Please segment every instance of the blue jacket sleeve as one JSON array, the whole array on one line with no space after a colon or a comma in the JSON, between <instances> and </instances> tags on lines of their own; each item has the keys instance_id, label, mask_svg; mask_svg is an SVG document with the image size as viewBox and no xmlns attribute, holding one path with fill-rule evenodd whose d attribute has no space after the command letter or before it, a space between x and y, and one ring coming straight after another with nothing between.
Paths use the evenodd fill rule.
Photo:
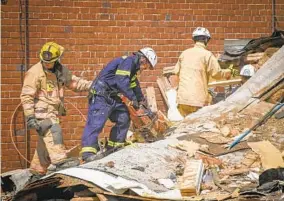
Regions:
<instances>
[{"instance_id":1,"label":"blue jacket sleeve","mask_svg":"<svg viewBox=\"0 0 284 201\"><path fill-rule=\"evenodd\" d=\"M130 100L130 101L137 100L137 98L133 90L130 86L131 82L130 77L132 65L133 60L130 58L126 58L118 67L115 74L115 78L117 87L119 91L120 92Z\"/></svg>"}]
</instances>

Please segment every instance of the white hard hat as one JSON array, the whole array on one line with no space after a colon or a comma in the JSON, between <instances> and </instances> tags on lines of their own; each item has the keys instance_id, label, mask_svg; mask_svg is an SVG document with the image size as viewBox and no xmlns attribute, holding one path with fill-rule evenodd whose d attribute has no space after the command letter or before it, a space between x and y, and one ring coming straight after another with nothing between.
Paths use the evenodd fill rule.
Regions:
<instances>
[{"instance_id":1,"label":"white hard hat","mask_svg":"<svg viewBox=\"0 0 284 201\"><path fill-rule=\"evenodd\" d=\"M193 31L192 36L193 38L197 36L205 36L209 38L211 38L210 32L208 31L209 30L203 27L198 27Z\"/></svg>"},{"instance_id":2,"label":"white hard hat","mask_svg":"<svg viewBox=\"0 0 284 201\"><path fill-rule=\"evenodd\" d=\"M157 56L155 52L152 48L148 47L144 47L146 48L143 48L139 50L148 60L152 66L154 69L154 67L157 63Z\"/></svg>"},{"instance_id":3,"label":"white hard hat","mask_svg":"<svg viewBox=\"0 0 284 201\"><path fill-rule=\"evenodd\" d=\"M243 76L251 77L252 76L255 74L255 69L253 65L249 64L248 65L244 65L240 72L240 75Z\"/></svg>"}]
</instances>

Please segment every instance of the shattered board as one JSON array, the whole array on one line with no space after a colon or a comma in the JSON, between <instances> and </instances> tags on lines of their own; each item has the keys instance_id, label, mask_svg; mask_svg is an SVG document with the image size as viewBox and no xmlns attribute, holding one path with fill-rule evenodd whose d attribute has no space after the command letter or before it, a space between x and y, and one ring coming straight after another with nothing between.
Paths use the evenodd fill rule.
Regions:
<instances>
[{"instance_id":1,"label":"shattered board","mask_svg":"<svg viewBox=\"0 0 284 201\"><path fill-rule=\"evenodd\" d=\"M231 141L232 140L223 136L221 135L223 134L209 132L205 132L201 134L200 133L199 137L204 139L211 143L218 144L225 144Z\"/></svg>"},{"instance_id":2,"label":"shattered board","mask_svg":"<svg viewBox=\"0 0 284 201\"><path fill-rule=\"evenodd\" d=\"M241 142L234 147L230 150L228 150L225 148L220 144L216 144L209 142L205 139L200 137L200 134L193 134L189 135L185 135L177 138L179 139L177 140L186 140L190 141L191 140L195 142L200 144L200 145L204 144L209 146L208 150L210 151L208 153L213 155L214 156L218 156L233 152L245 149L250 149L250 148L247 144L247 142Z\"/></svg>"},{"instance_id":3,"label":"shattered board","mask_svg":"<svg viewBox=\"0 0 284 201\"><path fill-rule=\"evenodd\" d=\"M176 177L176 171L177 167L183 164L183 161L186 154L185 152L169 147L168 144L173 143L177 143L177 139L170 139L166 140L163 140L152 143L142 144L135 144L135 146L128 146L123 149L112 154L100 160L95 161L84 164L79 167L97 170L110 173L128 179L134 180L145 185L150 189L156 192L164 192L170 190L158 183L158 179L172 179Z\"/></svg>"}]
</instances>

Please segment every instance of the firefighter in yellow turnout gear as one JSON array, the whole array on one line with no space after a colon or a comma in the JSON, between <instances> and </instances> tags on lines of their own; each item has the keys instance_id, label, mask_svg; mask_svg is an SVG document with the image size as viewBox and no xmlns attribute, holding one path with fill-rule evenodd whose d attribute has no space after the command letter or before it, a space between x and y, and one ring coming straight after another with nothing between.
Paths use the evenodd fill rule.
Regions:
<instances>
[{"instance_id":1,"label":"firefighter in yellow turnout gear","mask_svg":"<svg viewBox=\"0 0 284 201\"><path fill-rule=\"evenodd\" d=\"M195 43L194 47L188 49L182 52L178 59L173 73L179 75L179 83L177 93L177 97L178 109L183 116L186 116L191 113L196 111L200 108L209 104L210 104L210 96L208 92L208 86L209 78L219 79L224 78L228 79L232 76L232 71L228 69L222 69L213 53L207 50L207 45L211 37L210 33L206 28L202 27L197 27L192 34L192 38Z\"/></svg>"},{"instance_id":2,"label":"firefighter in yellow turnout gear","mask_svg":"<svg viewBox=\"0 0 284 201\"><path fill-rule=\"evenodd\" d=\"M44 44L39 55L40 61L29 69L26 73L20 97L27 121L28 129L36 129L38 136L38 141L36 150L30 166L31 169L39 174L45 174L49 165L64 161L66 158L66 149L63 143L62 129L59 124L59 115L65 115L65 111L63 103L64 95L64 86L74 91L88 91L92 83L91 81L88 81L75 76L64 66L60 62L60 58L64 52L64 48L56 43L52 42L49 42Z\"/></svg>"}]
</instances>

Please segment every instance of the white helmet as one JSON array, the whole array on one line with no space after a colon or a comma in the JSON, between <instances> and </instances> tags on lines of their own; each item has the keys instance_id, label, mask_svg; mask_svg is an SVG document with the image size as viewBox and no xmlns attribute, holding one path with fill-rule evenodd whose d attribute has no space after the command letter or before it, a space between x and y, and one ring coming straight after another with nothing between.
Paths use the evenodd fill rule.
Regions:
<instances>
[{"instance_id":1,"label":"white helmet","mask_svg":"<svg viewBox=\"0 0 284 201\"><path fill-rule=\"evenodd\" d=\"M157 63L157 56L155 52L152 48L148 47L144 47L146 48L143 48L139 50L148 60L152 66L154 69L154 67Z\"/></svg>"},{"instance_id":2,"label":"white helmet","mask_svg":"<svg viewBox=\"0 0 284 201\"><path fill-rule=\"evenodd\" d=\"M248 65L244 65L240 72L240 75L243 76L251 77L252 76L255 74L255 69L253 65L249 64Z\"/></svg>"},{"instance_id":3,"label":"white helmet","mask_svg":"<svg viewBox=\"0 0 284 201\"><path fill-rule=\"evenodd\" d=\"M211 36L208 30L209 29L207 29L203 27L198 27L193 31L192 36L193 38L197 36L205 36L209 38L211 38Z\"/></svg>"}]
</instances>

